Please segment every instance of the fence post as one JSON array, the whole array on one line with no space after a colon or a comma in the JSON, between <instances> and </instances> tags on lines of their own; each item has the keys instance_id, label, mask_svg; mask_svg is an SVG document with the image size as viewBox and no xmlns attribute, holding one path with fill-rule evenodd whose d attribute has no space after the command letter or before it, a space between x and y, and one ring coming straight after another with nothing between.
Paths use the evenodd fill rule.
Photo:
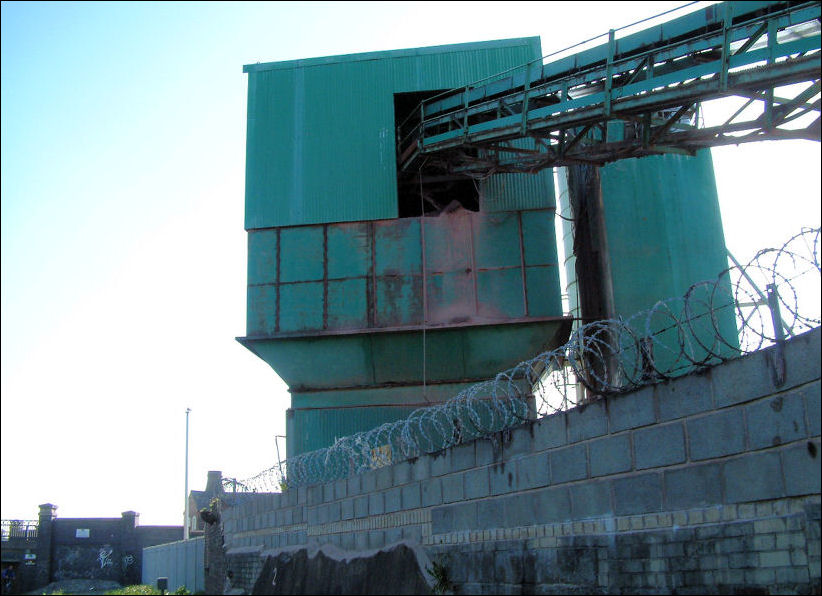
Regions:
<instances>
[{"instance_id":1,"label":"fence post","mask_svg":"<svg viewBox=\"0 0 822 596\"><path fill-rule=\"evenodd\" d=\"M771 314L774 333L775 344L772 362L774 382L775 387L779 387L783 385L785 381L785 370L784 347L785 338L779 303L779 295L775 284L768 284L766 287L768 304Z\"/></svg>"}]
</instances>

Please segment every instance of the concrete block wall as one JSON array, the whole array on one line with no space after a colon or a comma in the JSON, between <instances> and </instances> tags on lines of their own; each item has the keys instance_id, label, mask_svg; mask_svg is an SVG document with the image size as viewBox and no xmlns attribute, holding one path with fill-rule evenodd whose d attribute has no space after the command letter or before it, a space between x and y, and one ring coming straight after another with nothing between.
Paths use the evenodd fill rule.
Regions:
<instances>
[{"instance_id":1,"label":"concrete block wall","mask_svg":"<svg viewBox=\"0 0 822 596\"><path fill-rule=\"evenodd\" d=\"M422 543L432 559L442 561L462 593L502 593L579 591L708 593L741 589L809 591L820 586L820 329L787 341L784 347L785 381L778 387L774 383L779 354L774 347L696 374L594 402L484 439L338 481L249 498L224 511L224 529L229 568L234 564L244 587L253 586L254 557L289 546L330 543L348 550L376 549L403 539Z\"/></svg>"}]
</instances>

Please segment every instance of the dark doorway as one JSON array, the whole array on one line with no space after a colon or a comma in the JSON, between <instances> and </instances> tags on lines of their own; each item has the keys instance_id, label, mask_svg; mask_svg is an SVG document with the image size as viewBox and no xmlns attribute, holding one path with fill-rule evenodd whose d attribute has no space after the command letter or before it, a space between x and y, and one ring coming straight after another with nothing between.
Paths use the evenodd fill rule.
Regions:
<instances>
[{"instance_id":1,"label":"dark doorway","mask_svg":"<svg viewBox=\"0 0 822 596\"><path fill-rule=\"evenodd\" d=\"M434 214L445 213L461 208L475 211L479 211L479 199L478 184L473 179L462 176L451 175L441 170L436 171L406 172L397 179L398 217L418 217L424 214ZM441 93L446 90L432 90L431 91L400 93L394 94L395 127L400 151L413 142L416 129L420 122L420 103Z\"/></svg>"}]
</instances>

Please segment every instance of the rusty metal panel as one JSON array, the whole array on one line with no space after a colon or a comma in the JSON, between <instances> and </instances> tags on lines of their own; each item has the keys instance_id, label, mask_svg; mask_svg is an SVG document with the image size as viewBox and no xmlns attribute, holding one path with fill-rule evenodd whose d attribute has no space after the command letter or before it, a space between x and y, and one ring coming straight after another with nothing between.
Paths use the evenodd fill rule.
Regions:
<instances>
[{"instance_id":1,"label":"rusty metal panel","mask_svg":"<svg viewBox=\"0 0 822 596\"><path fill-rule=\"evenodd\" d=\"M247 291L247 335L252 336L274 336L276 332L278 306L277 301L277 286L265 285L263 286L250 286Z\"/></svg>"},{"instance_id":2,"label":"rusty metal panel","mask_svg":"<svg viewBox=\"0 0 822 596\"><path fill-rule=\"evenodd\" d=\"M308 226L306 227L286 228L280 229L280 282L298 282L320 280L324 279L324 231L322 226Z\"/></svg>"},{"instance_id":3,"label":"rusty metal panel","mask_svg":"<svg viewBox=\"0 0 822 596\"><path fill-rule=\"evenodd\" d=\"M328 279L338 279L367 276L371 268L371 239L368 224L356 223L340 224L327 226L327 241Z\"/></svg>"},{"instance_id":4,"label":"rusty metal panel","mask_svg":"<svg viewBox=\"0 0 822 596\"><path fill-rule=\"evenodd\" d=\"M429 274L426 279L427 297L427 305L426 322L430 324L446 324L463 323L475 319L477 299L473 273L471 270L461 270Z\"/></svg>"},{"instance_id":5,"label":"rusty metal panel","mask_svg":"<svg viewBox=\"0 0 822 596\"><path fill-rule=\"evenodd\" d=\"M396 220L374 222L375 233L375 271L377 276L418 274L422 274L422 258L420 224L420 218L407 218Z\"/></svg>"},{"instance_id":6,"label":"rusty metal panel","mask_svg":"<svg viewBox=\"0 0 822 596\"><path fill-rule=\"evenodd\" d=\"M279 330L283 333L323 329L324 299L324 284L320 282L308 282L306 283L295 283L281 284L279 288L280 306Z\"/></svg>"},{"instance_id":7,"label":"rusty metal panel","mask_svg":"<svg viewBox=\"0 0 822 596\"><path fill-rule=\"evenodd\" d=\"M346 221L376 220L397 217L394 93L453 88L496 73L540 56L539 37L498 41L254 65L244 67L249 76L246 175L246 229Z\"/></svg>"},{"instance_id":8,"label":"rusty metal panel","mask_svg":"<svg viewBox=\"0 0 822 596\"><path fill-rule=\"evenodd\" d=\"M248 239L248 284L253 285L277 282L277 230L258 230L249 232Z\"/></svg>"},{"instance_id":9,"label":"rusty metal panel","mask_svg":"<svg viewBox=\"0 0 822 596\"><path fill-rule=\"evenodd\" d=\"M380 277L376 279L375 321L376 327L399 327L413 325L419 325L423 323L422 288L422 276L392 276Z\"/></svg>"},{"instance_id":10,"label":"rusty metal panel","mask_svg":"<svg viewBox=\"0 0 822 596\"><path fill-rule=\"evenodd\" d=\"M473 245L475 257L475 268L480 269L506 267L521 267L521 259L519 218L517 213L480 214L473 220Z\"/></svg>"},{"instance_id":11,"label":"rusty metal panel","mask_svg":"<svg viewBox=\"0 0 822 596\"><path fill-rule=\"evenodd\" d=\"M249 259L249 298L248 331L251 336L317 330L337 331L403 327L424 324L435 325L492 321L529 316L560 316L558 278L555 271L548 273L537 268L558 266L551 210L485 214L463 210L434 217L394 219L370 223L341 223L250 232L253 255ZM274 285L280 290L250 290L260 284ZM530 281L525 269L532 269ZM278 245L282 256L275 256Z\"/></svg>"},{"instance_id":12,"label":"rusty metal panel","mask_svg":"<svg viewBox=\"0 0 822 596\"><path fill-rule=\"evenodd\" d=\"M501 269L481 271L477 272L477 293L479 297L478 314L482 319L502 321L506 319L517 318L525 316L524 289L522 270L518 268Z\"/></svg>"},{"instance_id":13,"label":"rusty metal panel","mask_svg":"<svg viewBox=\"0 0 822 596\"><path fill-rule=\"evenodd\" d=\"M424 238L426 273L430 274L446 272L465 271L470 271L472 267L472 243L471 230L473 214L466 210L461 210L454 213L441 215L437 217L427 217L422 219Z\"/></svg>"},{"instance_id":14,"label":"rusty metal panel","mask_svg":"<svg viewBox=\"0 0 822 596\"><path fill-rule=\"evenodd\" d=\"M350 329L363 329L368 326L367 279L363 277L340 280L329 280L327 294L327 328L343 330Z\"/></svg>"}]
</instances>

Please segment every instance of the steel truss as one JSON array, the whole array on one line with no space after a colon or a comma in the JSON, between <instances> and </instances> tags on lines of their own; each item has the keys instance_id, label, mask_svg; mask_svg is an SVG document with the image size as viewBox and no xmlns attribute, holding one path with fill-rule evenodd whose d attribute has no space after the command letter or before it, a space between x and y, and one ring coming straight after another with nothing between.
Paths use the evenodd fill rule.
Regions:
<instances>
[{"instance_id":1,"label":"steel truss","mask_svg":"<svg viewBox=\"0 0 822 596\"><path fill-rule=\"evenodd\" d=\"M418 122L409 135L398 141L398 171L402 177L424 168L426 174L482 176L500 172L535 172L545 168L585 163L599 165L625 158L672 152L690 154L705 147L775 139L820 139L820 2L725 2L619 39L610 30L607 43L551 63L532 62L493 78L424 101L414 115ZM700 117L701 102L732 96L744 98L745 103L722 124L705 126Z\"/></svg>"}]
</instances>

